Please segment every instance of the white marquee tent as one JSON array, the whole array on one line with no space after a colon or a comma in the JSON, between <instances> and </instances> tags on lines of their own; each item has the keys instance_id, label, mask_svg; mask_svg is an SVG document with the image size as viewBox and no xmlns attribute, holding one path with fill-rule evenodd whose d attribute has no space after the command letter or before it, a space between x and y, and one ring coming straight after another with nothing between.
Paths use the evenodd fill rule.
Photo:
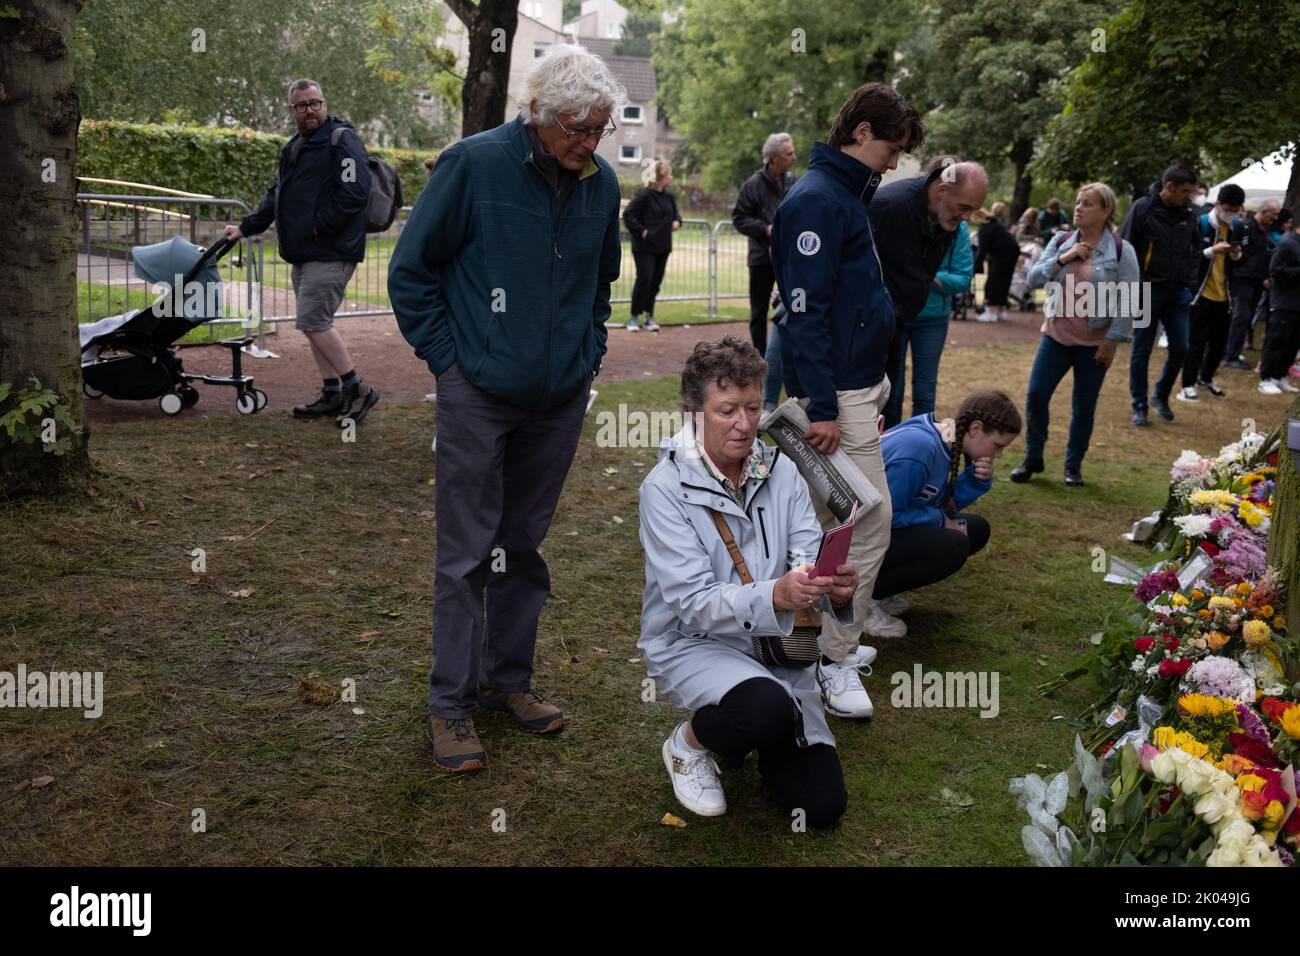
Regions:
<instances>
[{"instance_id":1,"label":"white marquee tent","mask_svg":"<svg viewBox=\"0 0 1300 956\"><path fill-rule=\"evenodd\" d=\"M1215 185L1209 192L1209 200L1214 202L1220 187L1228 183L1234 183L1242 187L1246 195L1246 206L1251 209L1257 208L1262 201L1273 198L1283 203L1291 172L1291 160L1283 158L1283 151L1280 150L1247 167L1223 182Z\"/></svg>"}]
</instances>

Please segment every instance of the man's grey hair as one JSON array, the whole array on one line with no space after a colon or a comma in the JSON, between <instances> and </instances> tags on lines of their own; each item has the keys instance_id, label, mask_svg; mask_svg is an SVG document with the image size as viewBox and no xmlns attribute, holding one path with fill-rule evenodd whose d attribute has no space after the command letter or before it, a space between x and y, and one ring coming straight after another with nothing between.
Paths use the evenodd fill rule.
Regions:
<instances>
[{"instance_id":1,"label":"man's grey hair","mask_svg":"<svg viewBox=\"0 0 1300 956\"><path fill-rule=\"evenodd\" d=\"M579 46L570 44L557 44L551 46L529 69L524 81L524 96L520 105L527 115L526 122L533 125L547 127L555 125L557 112L569 115L579 122L585 121L593 112L608 110L611 114L626 102L626 89L613 75L603 60Z\"/></svg>"},{"instance_id":2,"label":"man's grey hair","mask_svg":"<svg viewBox=\"0 0 1300 956\"><path fill-rule=\"evenodd\" d=\"M311 79L304 78L293 81L288 88L287 96L291 101L293 92L307 90L311 88L316 88L320 93L322 98L324 98L323 90L318 82Z\"/></svg>"},{"instance_id":3,"label":"man's grey hair","mask_svg":"<svg viewBox=\"0 0 1300 956\"><path fill-rule=\"evenodd\" d=\"M762 150L762 158L765 165L769 163L771 159L780 153L785 143L789 143L793 144L793 140L790 134L786 132L777 132L768 136L764 143Z\"/></svg>"},{"instance_id":4,"label":"man's grey hair","mask_svg":"<svg viewBox=\"0 0 1300 956\"><path fill-rule=\"evenodd\" d=\"M1260 212L1271 209L1282 210L1282 202L1275 198L1268 198L1261 201L1257 210L1255 211Z\"/></svg>"}]
</instances>

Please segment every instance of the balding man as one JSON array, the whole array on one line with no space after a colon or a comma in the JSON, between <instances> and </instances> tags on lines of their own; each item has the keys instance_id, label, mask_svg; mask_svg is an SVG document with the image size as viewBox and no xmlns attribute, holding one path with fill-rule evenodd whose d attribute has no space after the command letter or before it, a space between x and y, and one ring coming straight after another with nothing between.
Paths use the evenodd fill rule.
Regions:
<instances>
[{"instance_id":1,"label":"balding man","mask_svg":"<svg viewBox=\"0 0 1300 956\"><path fill-rule=\"evenodd\" d=\"M751 340L761 355L767 349L767 315L775 277L770 252L770 239L775 213L789 187L796 154L792 138L787 132L772 133L765 142L762 151L764 166L749 177L742 187L732 213L733 226L748 239L748 255Z\"/></svg>"},{"instance_id":2,"label":"balding man","mask_svg":"<svg viewBox=\"0 0 1300 956\"><path fill-rule=\"evenodd\" d=\"M923 307L931 290L936 287L936 276L954 242L959 224L981 207L988 193L987 173L977 162L959 162L955 156L936 157L922 176L895 181L878 189L868 211L875 234L879 237L878 252L895 310L895 330L886 366L891 383L890 396L884 410L886 428L901 422L909 328Z\"/></svg>"},{"instance_id":3,"label":"balding man","mask_svg":"<svg viewBox=\"0 0 1300 956\"><path fill-rule=\"evenodd\" d=\"M1276 221L1281 205L1275 198L1263 201L1255 213L1245 218L1245 229L1242 238L1240 259L1229 263L1232 284L1231 297L1231 324L1225 353L1228 357L1223 367L1239 369L1250 368L1241 355L1243 347L1250 337L1253 318L1264 289L1268 287L1268 272L1273 246L1269 233Z\"/></svg>"}]
</instances>

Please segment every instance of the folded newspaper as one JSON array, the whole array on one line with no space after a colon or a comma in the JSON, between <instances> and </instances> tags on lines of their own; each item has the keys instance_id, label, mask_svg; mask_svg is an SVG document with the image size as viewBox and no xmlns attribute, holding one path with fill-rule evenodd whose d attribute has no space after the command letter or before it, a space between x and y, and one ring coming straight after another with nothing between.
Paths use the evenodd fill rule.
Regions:
<instances>
[{"instance_id":1,"label":"folded newspaper","mask_svg":"<svg viewBox=\"0 0 1300 956\"><path fill-rule=\"evenodd\" d=\"M760 422L760 429L770 435L782 452L792 460L807 483L814 498L823 502L839 522L846 522L856 504L860 515L878 506L883 497L843 450L838 448L831 456L819 452L802 438L811 425L799 400L791 398L774 410L764 415Z\"/></svg>"}]
</instances>

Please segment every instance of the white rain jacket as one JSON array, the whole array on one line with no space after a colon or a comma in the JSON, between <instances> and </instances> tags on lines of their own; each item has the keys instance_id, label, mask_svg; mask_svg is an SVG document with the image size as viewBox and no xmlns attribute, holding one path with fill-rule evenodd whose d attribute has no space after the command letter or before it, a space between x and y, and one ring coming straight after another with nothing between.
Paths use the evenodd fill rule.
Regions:
<instances>
[{"instance_id":1,"label":"white rain jacket","mask_svg":"<svg viewBox=\"0 0 1300 956\"><path fill-rule=\"evenodd\" d=\"M754 655L752 636L792 633L795 612L773 610L772 597L775 582L796 564L815 561L822 534L806 484L793 462L772 447L755 440L769 470L766 478L749 477L745 484L743 509L706 470L697 453L691 453L691 429L689 425L660 448L660 459L640 487L640 539L647 559L639 646L658 693L692 711L714 704L739 683L754 677L774 678L791 694L802 716L797 732L799 746L836 743L827 725L813 665L802 668L766 667ZM711 508L723 514L754 581L745 586L707 510ZM846 605L836 616L845 626L853 624L853 604ZM823 598L822 611L829 614L830 601Z\"/></svg>"}]
</instances>

